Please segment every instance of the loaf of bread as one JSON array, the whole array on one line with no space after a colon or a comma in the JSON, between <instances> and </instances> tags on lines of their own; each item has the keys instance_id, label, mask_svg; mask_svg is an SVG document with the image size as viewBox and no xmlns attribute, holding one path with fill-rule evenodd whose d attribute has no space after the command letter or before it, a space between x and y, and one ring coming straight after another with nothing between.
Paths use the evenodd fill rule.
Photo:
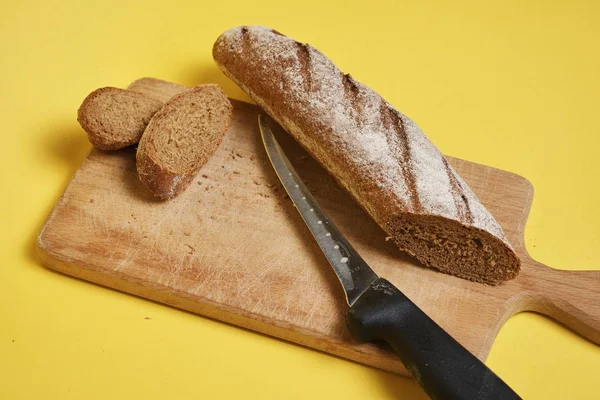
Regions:
<instances>
[{"instance_id":1,"label":"loaf of bread","mask_svg":"<svg viewBox=\"0 0 600 400\"><path fill-rule=\"evenodd\" d=\"M136 164L140 179L154 195L163 199L168 199L178 194L188 186L199 170L216 151L231 123L232 105L219 86L214 84L204 84L174 96L152 117L142 136L137 149Z\"/></svg>"},{"instance_id":2,"label":"loaf of bread","mask_svg":"<svg viewBox=\"0 0 600 400\"><path fill-rule=\"evenodd\" d=\"M213 46L213 57L220 69L243 89L273 118L297 140L355 199L374 219L400 248L414 256L426 265L456 276L493 285L514 278L520 269L520 262L499 225L453 168L414 122L397 110L371 89L343 73L324 55L309 45L298 42L272 29L258 26L244 26L228 30L219 37Z\"/></svg>"},{"instance_id":3,"label":"loaf of bread","mask_svg":"<svg viewBox=\"0 0 600 400\"><path fill-rule=\"evenodd\" d=\"M147 125L154 114L163 107L163 102L143 94L132 91L111 87L104 87L94 91L85 98L78 111L78 120L83 129L87 132L89 141L97 148L104 150L117 150L138 143Z\"/></svg>"}]
</instances>

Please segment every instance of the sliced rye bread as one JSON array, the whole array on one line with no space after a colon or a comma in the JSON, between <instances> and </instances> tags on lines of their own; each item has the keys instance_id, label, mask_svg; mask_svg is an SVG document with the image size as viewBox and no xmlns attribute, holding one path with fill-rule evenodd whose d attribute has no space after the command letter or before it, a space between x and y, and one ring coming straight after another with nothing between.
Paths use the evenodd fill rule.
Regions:
<instances>
[{"instance_id":1,"label":"sliced rye bread","mask_svg":"<svg viewBox=\"0 0 600 400\"><path fill-rule=\"evenodd\" d=\"M141 181L155 196L166 199L176 196L188 186L199 170L216 151L231 123L232 105L220 87L214 84L205 84L186 91L173 97L153 116L143 134L138 146L136 160L138 173Z\"/></svg>"},{"instance_id":2,"label":"sliced rye bread","mask_svg":"<svg viewBox=\"0 0 600 400\"><path fill-rule=\"evenodd\" d=\"M87 96L78 110L78 122L87 133L90 142L97 148L103 150L117 150L138 143L147 125L154 114L163 106L164 102L137 92L111 87L105 87L96 90Z\"/></svg>"}]
</instances>

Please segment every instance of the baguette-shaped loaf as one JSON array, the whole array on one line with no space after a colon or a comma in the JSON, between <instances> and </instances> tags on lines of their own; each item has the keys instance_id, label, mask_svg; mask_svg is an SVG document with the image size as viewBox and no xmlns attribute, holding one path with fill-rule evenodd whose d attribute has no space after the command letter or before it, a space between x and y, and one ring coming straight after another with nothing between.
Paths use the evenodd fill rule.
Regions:
<instances>
[{"instance_id":1,"label":"baguette-shaped loaf","mask_svg":"<svg viewBox=\"0 0 600 400\"><path fill-rule=\"evenodd\" d=\"M341 71L324 55L309 45L298 42L272 29L258 26L244 26L228 30L219 37L213 47L213 57L220 69L244 90L272 117L290 133L355 199L374 219L400 248L414 256L427 266L467 279L494 285L513 278L518 274L520 262L499 225L468 186L414 122L398 111L374 91Z\"/></svg>"}]
</instances>

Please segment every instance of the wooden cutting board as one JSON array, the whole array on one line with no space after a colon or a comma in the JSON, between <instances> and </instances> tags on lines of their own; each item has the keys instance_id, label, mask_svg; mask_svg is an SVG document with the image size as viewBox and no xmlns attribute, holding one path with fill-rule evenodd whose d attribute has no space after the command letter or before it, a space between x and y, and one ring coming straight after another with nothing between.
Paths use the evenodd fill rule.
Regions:
<instances>
[{"instance_id":1,"label":"wooden cutting board","mask_svg":"<svg viewBox=\"0 0 600 400\"><path fill-rule=\"evenodd\" d=\"M347 308L341 288L323 255L280 185L264 151L257 126L259 107L234 100L233 124L218 151L202 169L190 188L171 201L158 201L140 184L135 167L135 150L131 148L116 152L92 150L77 172L40 232L37 245L44 264L60 272L380 368L407 374L395 355L373 345L356 343L345 328L344 319ZM495 288L445 275L424 267L385 240L385 234L357 204L286 134L280 131L277 135L285 151L325 211L374 270L392 282L453 336L481 359L485 359L500 328L509 317L521 311L535 311L552 317L596 343L600 342L600 271L564 271L551 269L533 260L525 250L523 234L533 195L533 188L527 180L515 174L458 159L447 158L499 222L522 260L522 271L516 279ZM152 79L140 79L129 87L165 100L183 88Z\"/></svg>"}]
</instances>

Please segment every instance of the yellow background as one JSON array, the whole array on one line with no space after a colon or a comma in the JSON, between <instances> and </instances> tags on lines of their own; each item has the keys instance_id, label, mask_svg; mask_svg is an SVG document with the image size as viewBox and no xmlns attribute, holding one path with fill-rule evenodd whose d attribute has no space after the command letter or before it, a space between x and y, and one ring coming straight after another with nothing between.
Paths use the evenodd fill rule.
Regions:
<instances>
[{"instance_id":1,"label":"yellow background","mask_svg":"<svg viewBox=\"0 0 600 400\"><path fill-rule=\"evenodd\" d=\"M230 97L248 98L221 75L211 61L211 44L223 30L239 24L264 24L317 47L357 79L373 87L399 109L413 118L444 153L515 172L529 179L537 191L526 232L527 247L535 259L561 269L600 269L599 123L600 89L600 1L440 1L436 2L314 1L144 1L107 0L99 2L3 1L0 14L0 114L2 118L0 225L0 399L214 398L280 398L422 399L422 391L410 380L57 274L42 267L34 254L34 242L40 226L91 147L76 120L76 110L88 92L105 85L123 87L138 77L152 76L189 85L213 81L223 84ZM527 399L599 398L600 348L539 315L521 314L507 321L492 350L487 364Z\"/></svg>"}]
</instances>

